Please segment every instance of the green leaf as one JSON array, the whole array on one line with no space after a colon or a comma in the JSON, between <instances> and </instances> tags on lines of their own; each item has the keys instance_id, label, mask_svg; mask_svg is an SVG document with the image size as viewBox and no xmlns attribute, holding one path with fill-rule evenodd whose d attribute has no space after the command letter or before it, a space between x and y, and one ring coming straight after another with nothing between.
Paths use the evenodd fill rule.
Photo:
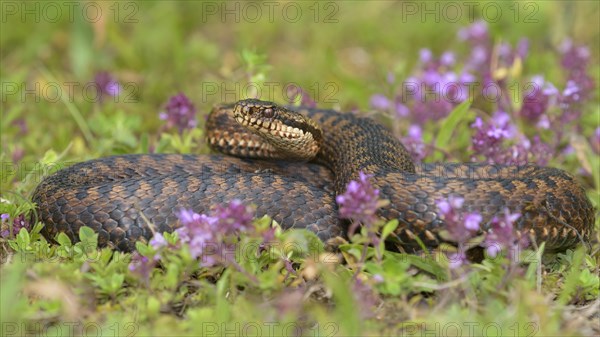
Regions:
<instances>
[{"instance_id":1,"label":"green leaf","mask_svg":"<svg viewBox=\"0 0 600 337\"><path fill-rule=\"evenodd\" d=\"M423 257L410 254L399 254L400 261L408 261L412 265L435 276L438 280L443 281L447 280L447 275L446 271L435 259L428 257Z\"/></svg>"},{"instance_id":2,"label":"green leaf","mask_svg":"<svg viewBox=\"0 0 600 337\"><path fill-rule=\"evenodd\" d=\"M218 322L229 322L231 314L230 306L227 300L227 294L230 289L231 271L226 268L221 277L217 283L216 301L215 310L215 314Z\"/></svg>"},{"instance_id":3,"label":"green leaf","mask_svg":"<svg viewBox=\"0 0 600 337\"><path fill-rule=\"evenodd\" d=\"M355 281L352 279L343 279L341 275L336 275L330 272L325 272L324 275L326 285L331 289L336 304L335 309L335 315L340 325L340 331L342 336L361 336L361 322L358 310L359 306L354 299L354 295L351 289L351 282Z\"/></svg>"},{"instance_id":4,"label":"green leaf","mask_svg":"<svg viewBox=\"0 0 600 337\"><path fill-rule=\"evenodd\" d=\"M120 273L114 273L111 278L110 287L110 291L111 293L115 293L119 291L122 287L124 281L125 275Z\"/></svg>"},{"instance_id":5,"label":"green leaf","mask_svg":"<svg viewBox=\"0 0 600 337\"><path fill-rule=\"evenodd\" d=\"M150 296L147 301L147 313L149 317L156 317L159 315L160 311L160 302L156 297L152 296Z\"/></svg>"},{"instance_id":6,"label":"green leaf","mask_svg":"<svg viewBox=\"0 0 600 337\"><path fill-rule=\"evenodd\" d=\"M378 248L381 253L385 250L385 241L388 236L396 229L399 223L398 219L394 219L389 221L384 225L380 235L380 241L379 246Z\"/></svg>"},{"instance_id":7,"label":"green leaf","mask_svg":"<svg viewBox=\"0 0 600 337\"><path fill-rule=\"evenodd\" d=\"M253 220L253 225L258 229L267 229L271 227L272 219L267 215L262 216L264 217L258 218Z\"/></svg>"},{"instance_id":8,"label":"green leaf","mask_svg":"<svg viewBox=\"0 0 600 337\"><path fill-rule=\"evenodd\" d=\"M524 263L529 263L525 276L525 278L531 281L536 281L537 273L540 264L542 260L543 253L545 249L545 242L542 242L539 247L536 251L530 253L527 251L522 254Z\"/></svg>"},{"instance_id":9,"label":"green leaf","mask_svg":"<svg viewBox=\"0 0 600 337\"><path fill-rule=\"evenodd\" d=\"M301 256L310 256L315 257L324 251L324 243L317 237L315 233L304 229L295 229L283 232L280 238L284 243L283 248L285 248L284 254L288 254L292 252L294 257Z\"/></svg>"},{"instance_id":10,"label":"green leaf","mask_svg":"<svg viewBox=\"0 0 600 337\"><path fill-rule=\"evenodd\" d=\"M141 135L139 140L138 151L141 152L146 153L150 152L150 147L149 134L146 132Z\"/></svg>"},{"instance_id":11,"label":"green leaf","mask_svg":"<svg viewBox=\"0 0 600 337\"><path fill-rule=\"evenodd\" d=\"M90 77L90 71L92 68L91 64L94 57L94 50L93 46L94 40L94 33L91 24L85 19L83 14L74 16L75 19L72 25L72 31L70 43L69 42L70 50L69 50L73 71L79 79Z\"/></svg>"},{"instance_id":12,"label":"green leaf","mask_svg":"<svg viewBox=\"0 0 600 337\"><path fill-rule=\"evenodd\" d=\"M172 262L167 265L165 279L164 278L165 284L165 285L168 289L172 289L175 290L179 284L180 268L179 264L175 263L176 262Z\"/></svg>"},{"instance_id":13,"label":"green leaf","mask_svg":"<svg viewBox=\"0 0 600 337\"><path fill-rule=\"evenodd\" d=\"M565 279L562 290L558 298L558 302L563 305L567 304L570 299L572 295L577 289L579 285L580 275L582 271L581 266L584 260L585 254L585 247L581 246L573 253L572 263L570 267L570 271L568 273L565 277Z\"/></svg>"},{"instance_id":14,"label":"green leaf","mask_svg":"<svg viewBox=\"0 0 600 337\"><path fill-rule=\"evenodd\" d=\"M8 324L4 322L18 322L23 316L23 312L26 312L26 308L31 305L27 296L23 296L23 288L26 284L28 265L23 261L28 261L27 253L19 253L14 259L15 263L3 264L2 269L0 287L0 310L2 313L2 324Z\"/></svg>"},{"instance_id":15,"label":"green leaf","mask_svg":"<svg viewBox=\"0 0 600 337\"><path fill-rule=\"evenodd\" d=\"M381 238L382 242L384 240L397 228L399 223L398 219L395 219L388 221L384 226L381 233Z\"/></svg>"},{"instance_id":16,"label":"green leaf","mask_svg":"<svg viewBox=\"0 0 600 337\"><path fill-rule=\"evenodd\" d=\"M443 121L440 128L435 144L436 148L440 149L447 148L449 142L457 126L461 121L465 121L468 117L469 119L468 112L471 104L471 100L466 100L454 108L454 109ZM439 160L443 159L443 154L438 151L436 151L434 155L434 160Z\"/></svg>"},{"instance_id":17,"label":"green leaf","mask_svg":"<svg viewBox=\"0 0 600 337\"><path fill-rule=\"evenodd\" d=\"M21 250L25 250L30 244L30 238L29 233L25 228L21 228L21 229L17 235L16 239L17 243Z\"/></svg>"},{"instance_id":18,"label":"green leaf","mask_svg":"<svg viewBox=\"0 0 600 337\"><path fill-rule=\"evenodd\" d=\"M59 160L59 156L54 150L50 149L45 152L43 157L40 161L40 164L45 165L49 165L54 164Z\"/></svg>"},{"instance_id":19,"label":"green leaf","mask_svg":"<svg viewBox=\"0 0 600 337\"><path fill-rule=\"evenodd\" d=\"M138 141L134 132L139 130L142 120L140 116L128 114L124 111L120 109L111 113L98 114L90 120L90 129L101 138L106 145L104 145L102 151L116 151L125 153L129 153L138 146Z\"/></svg>"},{"instance_id":20,"label":"green leaf","mask_svg":"<svg viewBox=\"0 0 600 337\"><path fill-rule=\"evenodd\" d=\"M140 241L138 241L135 243L136 249L140 255L147 257L152 257L154 253L154 249L148 244L146 244Z\"/></svg>"},{"instance_id":21,"label":"green leaf","mask_svg":"<svg viewBox=\"0 0 600 337\"><path fill-rule=\"evenodd\" d=\"M19 247L18 243L14 240L9 240L8 243L12 250L13 249L15 251L19 251Z\"/></svg>"},{"instance_id":22,"label":"green leaf","mask_svg":"<svg viewBox=\"0 0 600 337\"><path fill-rule=\"evenodd\" d=\"M70 95L60 95L60 98L63 103L72 117L75 121L83 134L85 138L88 143L94 143L95 139L89 128L89 126L86 120L79 109L68 97ZM51 72L46 69L43 66L39 68L41 72L46 78L50 82L58 82Z\"/></svg>"},{"instance_id":23,"label":"green leaf","mask_svg":"<svg viewBox=\"0 0 600 337\"><path fill-rule=\"evenodd\" d=\"M89 252L97 249L98 238L98 234L91 229L92 228L85 226L81 226L79 232L79 237L81 241L82 246L83 244L84 251Z\"/></svg>"},{"instance_id":24,"label":"green leaf","mask_svg":"<svg viewBox=\"0 0 600 337\"><path fill-rule=\"evenodd\" d=\"M56 240L61 246L66 247L71 247L72 245L72 243L70 239L65 233L61 232L56 236Z\"/></svg>"}]
</instances>

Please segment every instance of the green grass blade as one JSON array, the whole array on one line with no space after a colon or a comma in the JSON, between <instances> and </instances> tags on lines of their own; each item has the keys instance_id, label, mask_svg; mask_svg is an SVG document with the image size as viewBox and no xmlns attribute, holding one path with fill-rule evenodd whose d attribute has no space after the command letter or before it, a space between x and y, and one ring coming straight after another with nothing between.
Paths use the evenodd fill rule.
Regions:
<instances>
[{"instance_id":1,"label":"green grass blade","mask_svg":"<svg viewBox=\"0 0 600 337\"><path fill-rule=\"evenodd\" d=\"M456 128L460 122L466 120L468 117L468 112L471 104L471 100L466 100L454 108L454 109L443 121L435 143L436 149L446 148ZM434 160L442 160L442 154L438 151L434 155Z\"/></svg>"}]
</instances>

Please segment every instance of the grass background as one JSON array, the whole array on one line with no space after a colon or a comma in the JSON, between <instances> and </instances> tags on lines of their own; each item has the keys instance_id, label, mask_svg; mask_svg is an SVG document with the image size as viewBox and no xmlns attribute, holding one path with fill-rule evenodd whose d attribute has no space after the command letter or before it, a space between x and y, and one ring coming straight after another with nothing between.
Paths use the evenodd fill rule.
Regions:
<instances>
[{"instance_id":1,"label":"grass background","mask_svg":"<svg viewBox=\"0 0 600 337\"><path fill-rule=\"evenodd\" d=\"M3 81L18 84L22 90L15 94L6 93L2 101L4 113L19 109L35 137L20 139L21 146L25 148L25 160L36 161L49 147L60 151L73 143L68 156L74 158L91 158L111 152L84 139L81 130L63 101L49 102L44 96L55 97L54 88L46 83L59 83L62 87L58 93L61 98L68 97L83 120L93 120L100 113L108 118L122 110L128 119L139 121L131 131L135 134L157 131L162 122L156 116L169 97L180 91L191 97L202 115L216 102L236 100L242 96L248 80L241 52L246 49L264 55L265 81L274 82L273 100L281 101L284 84L296 83L310 92L321 106L327 107L367 109L370 95L384 91L386 74L393 71L399 80L406 78L417 61L419 48L431 48L437 56L446 49L468 54L468 46L457 39L457 30L478 18L493 18L498 13L497 22L489 23L494 39L516 43L521 36L530 38L532 56L526 61L525 68L530 75L539 73L559 81L560 74L554 54L559 43L567 37L588 45L593 52L591 65L598 65L598 30L593 23L598 19L598 7L592 2L502 2L480 3L471 12L463 6L456 23L452 9L441 2L408 2L376 1L367 5L352 1L333 2L316 5L312 2L285 2L273 7L272 17L266 4L185 1L141 2L101 2L85 7L84 3L75 7L72 16L62 4L58 22L49 22L54 16L50 7L46 8L39 3L40 14L22 14L34 4L13 3L19 8L16 14L4 13L2 44ZM125 94L116 105L101 108L93 100L93 89L86 94L79 91L93 79L94 72L107 69L123 84ZM13 143L14 133L6 126L3 143ZM38 95L23 94L24 89L34 89L39 88ZM292 22L296 8L302 9L297 22ZM75 83L74 95L69 95L68 83ZM425 9L440 8L433 14L423 15ZM239 6L241 14L237 16L229 11ZM255 8L260 8L258 19L254 22ZM10 151L10 145L4 144L3 151ZM206 92L216 86L217 92ZM418 13L411 14L415 5Z\"/></svg>"},{"instance_id":2,"label":"grass background","mask_svg":"<svg viewBox=\"0 0 600 337\"><path fill-rule=\"evenodd\" d=\"M0 32L2 91L1 159L3 163L1 188L3 197L19 204L31 193L45 169L37 165L46 155L46 162L57 158L46 151L61 153L63 162L75 162L118 153L146 152L165 138L158 115L170 96L183 91L198 108L200 125L213 104L243 98L247 82L272 83L275 92L262 97L283 103L285 84L295 83L306 89L321 107L368 110L369 96L390 91L385 78L390 71L400 80L408 77L417 62L420 48L431 48L436 56L449 49L466 56L471 50L457 39L457 30L480 18L487 19L494 40L515 43L523 36L531 40L530 56L523 65L525 74L542 74L556 83L564 83L556 56L559 43L567 38L590 46L592 71L598 81L599 47L599 6L595 1L479 2L471 13L462 2L458 15L443 2L346 1L332 2L293 1L276 3L270 16L268 4L257 2L137 1L77 3L72 14L63 2L7 2L2 3L2 28ZM465 320L470 319L481 324L497 323L505 334L530 332L534 335L597 333L598 305L571 296L557 304L551 300L555 294L585 289L578 273L574 276L567 267L556 267L542 279L549 290L541 291L534 286L539 279L531 276L494 292L495 283L484 284L500 270L490 266L479 267L489 272L468 287L427 297L419 294L419 287L411 285L404 294L392 295L381 292L386 300L362 328L354 326L359 320L356 305L341 279L322 278L338 304L303 302L304 311L281 318L272 303L287 298L285 287L242 292L232 284L204 283L194 295L184 319L169 308L171 303L182 303L166 293L170 289L156 285L148 289L130 289L108 295L96 280L83 276L89 268L84 259L72 258L65 264L45 266L42 260L17 264L11 250L4 244L2 275L2 318L4 333L10 332L15 322L54 324L61 321L94 322L104 334L125 333L133 326L136 334L175 335L200 332L194 321L217 322L318 321L322 330L303 330L307 334L335 335L397 333L405 324L459 323L465 333ZM123 95L100 103L83 90L98 71L109 71L123 86ZM165 145L164 151L208 153L199 133L189 135L189 146ZM590 106L582 117L582 134L588 138L598 125L598 110ZM597 245L580 262L591 276L598 273ZM23 133L11 122L23 117L29 130ZM575 276L573 289L564 290L564 281ZM18 164L10 159L18 149L24 153ZM591 197L597 197L598 186L587 184ZM533 316L537 329L526 330ZM572 252L557 259L573 260ZM224 12L239 8L241 15ZM220 295L238 294L223 301ZM575 164L565 168L577 174ZM21 311L7 309L14 303ZM426 8L436 13L423 16ZM46 292L59 294L45 299ZM336 269L333 274L342 275L346 272ZM114 272L125 273L126 265ZM25 293L27 300L15 300ZM460 296L469 289L475 293ZM181 282L195 282L182 277Z\"/></svg>"}]
</instances>

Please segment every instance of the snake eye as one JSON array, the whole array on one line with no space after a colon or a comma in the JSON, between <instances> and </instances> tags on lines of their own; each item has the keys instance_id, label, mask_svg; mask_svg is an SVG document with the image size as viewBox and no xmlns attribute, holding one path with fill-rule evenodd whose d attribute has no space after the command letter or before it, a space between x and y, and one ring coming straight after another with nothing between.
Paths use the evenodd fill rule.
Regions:
<instances>
[{"instance_id":1,"label":"snake eye","mask_svg":"<svg viewBox=\"0 0 600 337\"><path fill-rule=\"evenodd\" d=\"M263 114L266 119L267 118L272 118L274 114L273 110L272 108L268 108L263 111Z\"/></svg>"}]
</instances>

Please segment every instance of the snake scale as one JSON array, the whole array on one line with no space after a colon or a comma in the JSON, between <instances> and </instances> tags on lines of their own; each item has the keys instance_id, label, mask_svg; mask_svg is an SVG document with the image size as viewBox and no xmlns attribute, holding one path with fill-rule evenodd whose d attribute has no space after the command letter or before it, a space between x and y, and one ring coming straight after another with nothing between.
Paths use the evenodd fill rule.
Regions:
<instances>
[{"instance_id":1,"label":"snake scale","mask_svg":"<svg viewBox=\"0 0 600 337\"><path fill-rule=\"evenodd\" d=\"M244 100L234 104L216 105L206 123L208 144L225 153L248 158L219 155L139 154L107 157L75 164L46 177L35 190L32 199L37 205L37 213L44 224L43 235L51 240L62 231L76 242L80 226L89 226L99 234L99 244L124 251L133 251L137 240L149 241L154 232L172 231L178 224L176 210L190 208L199 213L207 213L213 205L238 199L256 206L256 216L269 215L284 228L307 228L324 240L344 234L348 224L339 218L335 195L343 193L348 182L357 178L360 171L372 174L371 182L390 203L378 211L378 215L387 219L399 219L399 225L392 237L400 246L415 246L417 236L428 246L435 247L442 241L440 234L445 225L436 205L437 200L453 195L464 197L463 211L478 212L483 216L483 230L489 230L489 221L506 209L523 214L514 225L521 235L530 235L539 243L545 240L548 250L561 250L589 240L594 221L594 210L583 189L570 174L555 168L529 166L502 166L472 163L427 164L415 166L403 145L387 129L370 118L324 109L288 108L257 100ZM280 139L291 140L293 145L281 151L275 148ZM271 138L265 142L260 130ZM312 143L296 143L308 139Z\"/></svg>"}]
</instances>

